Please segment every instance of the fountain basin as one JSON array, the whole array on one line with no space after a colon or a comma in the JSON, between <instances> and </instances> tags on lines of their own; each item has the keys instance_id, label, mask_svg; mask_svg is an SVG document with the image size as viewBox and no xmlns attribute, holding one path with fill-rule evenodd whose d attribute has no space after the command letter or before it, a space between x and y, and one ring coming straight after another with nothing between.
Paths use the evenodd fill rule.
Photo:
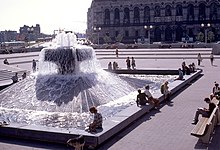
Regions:
<instances>
[{"instance_id":1,"label":"fountain basin","mask_svg":"<svg viewBox=\"0 0 220 150\"><path fill-rule=\"evenodd\" d=\"M12 137L30 139L49 142L53 142L66 144L66 141L71 138L77 137L80 135L84 135L86 141L86 145L91 145L96 146L104 142L108 139L116 134L143 115L145 114L152 109L153 106L149 105L142 107L138 107L135 105L133 105L125 109L104 121L103 126L104 127L103 131L96 134L91 134L83 130L76 129L72 128L68 129L57 128L37 126L32 125L12 124L0 128L0 134L3 136L8 136ZM186 85L199 77L202 71L203 70L197 70L196 72L190 75L185 76L185 80L183 81L176 81L170 84L169 86L172 93L173 94L181 90ZM161 95L159 89L154 95L154 96L159 98L160 102L164 100L162 95Z\"/></svg>"}]
</instances>

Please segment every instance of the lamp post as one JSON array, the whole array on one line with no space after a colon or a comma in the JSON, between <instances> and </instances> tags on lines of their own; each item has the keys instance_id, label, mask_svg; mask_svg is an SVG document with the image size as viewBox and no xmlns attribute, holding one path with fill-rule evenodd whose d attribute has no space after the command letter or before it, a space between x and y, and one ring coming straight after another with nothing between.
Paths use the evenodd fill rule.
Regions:
<instances>
[{"instance_id":1,"label":"lamp post","mask_svg":"<svg viewBox=\"0 0 220 150\"><path fill-rule=\"evenodd\" d=\"M144 29L148 31L148 33L149 45L151 43L150 32L150 30L154 27L151 25L147 26L146 24L144 27Z\"/></svg>"},{"instance_id":2,"label":"lamp post","mask_svg":"<svg viewBox=\"0 0 220 150\"><path fill-rule=\"evenodd\" d=\"M201 27L206 29L204 30L205 32L205 36L204 34L205 38L205 43L207 43L207 38L208 34L207 36L208 28L212 25L209 23L205 24L203 23L202 22Z\"/></svg>"},{"instance_id":3,"label":"lamp post","mask_svg":"<svg viewBox=\"0 0 220 150\"><path fill-rule=\"evenodd\" d=\"M98 37L98 46L99 44L99 32L101 31L101 27L95 27L93 28L96 33L97 31Z\"/></svg>"},{"instance_id":4,"label":"lamp post","mask_svg":"<svg viewBox=\"0 0 220 150\"><path fill-rule=\"evenodd\" d=\"M32 26L31 28L27 28L28 36L28 40L27 38L28 43L28 47L29 45L30 39L31 41L30 34L32 34L34 32L34 28Z\"/></svg>"}]
</instances>

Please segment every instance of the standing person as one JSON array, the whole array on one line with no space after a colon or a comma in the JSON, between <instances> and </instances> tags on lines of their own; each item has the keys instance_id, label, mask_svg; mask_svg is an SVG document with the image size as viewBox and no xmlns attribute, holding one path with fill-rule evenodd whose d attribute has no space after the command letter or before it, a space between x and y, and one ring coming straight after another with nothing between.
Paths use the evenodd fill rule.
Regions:
<instances>
[{"instance_id":1,"label":"standing person","mask_svg":"<svg viewBox=\"0 0 220 150\"><path fill-rule=\"evenodd\" d=\"M131 68L130 58L128 56L126 60L127 68L129 71Z\"/></svg>"},{"instance_id":2,"label":"standing person","mask_svg":"<svg viewBox=\"0 0 220 150\"><path fill-rule=\"evenodd\" d=\"M134 57L132 57L131 64L133 70L135 70L136 65Z\"/></svg>"},{"instance_id":3,"label":"standing person","mask_svg":"<svg viewBox=\"0 0 220 150\"><path fill-rule=\"evenodd\" d=\"M117 47L115 52L116 54L117 59L118 57L118 48Z\"/></svg>"},{"instance_id":4,"label":"standing person","mask_svg":"<svg viewBox=\"0 0 220 150\"><path fill-rule=\"evenodd\" d=\"M110 61L108 64L108 70L112 70L112 63Z\"/></svg>"},{"instance_id":5,"label":"standing person","mask_svg":"<svg viewBox=\"0 0 220 150\"><path fill-rule=\"evenodd\" d=\"M164 96L164 100L166 101L170 101L170 96L171 92L169 90L168 81L165 81L164 84L161 85L161 94L165 95Z\"/></svg>"},{"instance_id":6,"label":"standing person","mask_svg":"<svg viewBox=\"0 0 220 150\"><path fill-rule=\"evenodd\" d=\"M206 108L198 108L195 114L194 120L193 120L192 124L197 124L200 113L203 117L209 117L214 109L215 109L216 105L214 103L213 104L209 98L205 98L204 101L209 104L209 108L208 109Z\"/></svg>"},{"instance_id":7,"label":"standing person","mask_svg":"<svg viewBox=\"0 0 220 150\"><path fill-rule=\"evenodd\" d=\"M214 57L213 53L210 54L210 59L211 65L213 65Z\"/></svg>"},{"instance_id":8,"label":"standing person","mask_svg":"<svg viewBox=\"0 0 220 150\"><path fill-rule=\"evenodd\" d=\"M114 61L113 64L113 70L117 70L118 68L118 63Z\"/></svg>"},{"instance_id":9,"label":"standing person","mask_svg":"<svg viewBox=\"0 0 220 150\"><path fill-rule=\"evenodd\" d=\"M35 59L33 59L32 64L32 68L33 72L36 72L36 63Z\"/></svg>"},{"instance_id":10,"label":"standing person","mask_svg":"<svg viewBox=\"0 0 220 150\"><path fill-rule=\"evenodd\" d=\"M146 97L148 96L144 93L141 93L141 91L139 88L138 93L136 101L138 108L140 104L142 107L142 105L146 105L147 101Z\"/></svg>"},{"instance_id":11,"label":"standing person","mask_svg":"<svg viewBox=\"0 0 220 150\"><path fill-rule=\"evenodd\" d=\"M198 63L198 65L199 67L202 61L202 58L200 53L199 52L197 57Z\"/></svg>"},{"instance_id":12,"label":"standing person","mask_svg":"<svg viewBox=\"0 0 220 150\"><path fill-rule=\"evenodd\" d=\"M102 116L99 112L98 114L98 109L97 111L96 107L92 106L94 107L92 107L89 109L90 113L94 114L94 118L93 121L89 126L89 131L92 132L96 132L97 129L102 129L102 126L103 120Z\"/></svg>"},{"instance_id":13,"label":"standing person","mask_svg":"<svg viewBox=\"0 0 220 150\"><path fill-rule=\"evenodd\" d=\"M159 105L159 100L153 97L149 90L150 86L149 88L149 85L146 85L145 87L145 91L144 92L146 95L148 99L148 102L151 104L153 104L155 109L157 109L157 108Z\"/></svg>"}]
</instances>

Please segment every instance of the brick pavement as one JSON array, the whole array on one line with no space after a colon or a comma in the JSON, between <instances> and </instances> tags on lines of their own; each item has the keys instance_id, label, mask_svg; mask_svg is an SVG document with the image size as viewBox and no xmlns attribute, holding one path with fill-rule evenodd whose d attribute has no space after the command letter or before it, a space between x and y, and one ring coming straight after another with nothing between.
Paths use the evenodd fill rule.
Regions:
<instances>
[{"instance_id":1,"label":"brick pavement","mask_svg":"<svg viewBox=\"0 0 220 150\"><path fill-rule=\"evenodd\" d=\"M105 149L114 150L126 150L130 149L143 150L186 150L199 149L220 150L220 146L218 142L220 135L220 128L218 127L215 135L212 141L212 143L207 146L199 143L197 138L190 135L190 133L193 128L191 124L195 111L198 106L208 106L203 101L204 97L208 96L211 91L214 81L220 82L219 71L220 64L220 60L216 60L214 64L217 66L211 66L209 60L204 60L201 67L204 71L204 75L199 79L179 94L175 96L172 103L165 104L161 107L159 111L153 111L139 119L125 130L103 144L99 148L99 150L107 150ZM15 149L20 150L20 149L29 150L36 149L34 150L49 149L70 149L65 146L55 145L50 145L41 143L27 144L27 141L21 141L17 142L17 140L5 139L0 139L0 150L11 150ZM138 68L179 68L183 59L162 59L158 60L150 59L146 60L140 59L136 59ZM101 60L102 66L106 66L109 60ZM124 69L125 65L124 60L120 59L119 63ZM186 59L186 64L197 61L194 59ZM23 64L24 69L32 64Z\"/></svg>"}]
</instances>

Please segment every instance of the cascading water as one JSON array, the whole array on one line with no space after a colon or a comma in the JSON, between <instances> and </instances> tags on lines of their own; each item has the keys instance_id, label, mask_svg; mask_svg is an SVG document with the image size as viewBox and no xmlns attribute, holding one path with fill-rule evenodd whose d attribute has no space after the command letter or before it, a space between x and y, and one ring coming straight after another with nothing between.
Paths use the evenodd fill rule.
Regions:
<instances>
[{"instance_id":1,"label":"cascading water","mask_svg":"<svg viewBox=\"0 0 220 150\"><path fill-rule=\"evenodd\" d=\"M60 33L56 38L52 45L42 50L40 54L39 65L39 69L38 73L16 84L12 85L9 89L5 90L0 93L0 119L7 120L11 122L42 125L67 128L74 127L83 128L88 124L90 117L88 111L91 106L102 106L99 111L102 111L104 117L106 117L117 112L117 106L111 111L107 109L101 110L102 108L111 107L115 100L121 100L121 104L125 100L121 98L135 91L137 87L131 85L117 76L107 72L103 71L95 56L94 50L90 47L79 45L76 44L76 38L74 34L68 33ZM150 81L141 80L141 87ZM120 106L120 108L125 107L130 104ZM136 93L131 96L136 98ZM132 98L132 103L136 102Z\"/></svg>"}]
</instances>

